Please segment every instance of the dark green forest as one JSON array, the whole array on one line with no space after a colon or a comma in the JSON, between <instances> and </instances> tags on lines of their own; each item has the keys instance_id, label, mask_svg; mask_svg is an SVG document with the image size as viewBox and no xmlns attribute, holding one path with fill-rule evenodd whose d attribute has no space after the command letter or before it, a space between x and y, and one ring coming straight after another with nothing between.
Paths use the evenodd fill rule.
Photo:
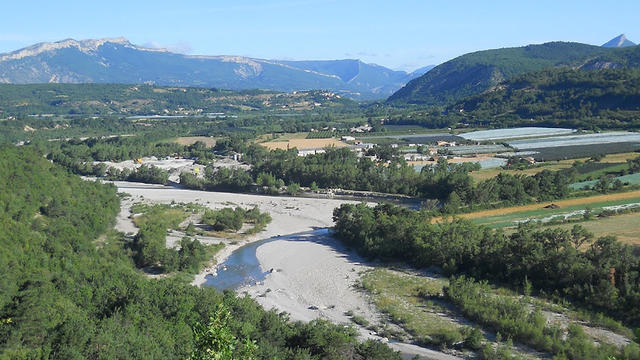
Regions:
<instances>
[{"instance_id":1,"label":"dark green forest","mask_svg":"<svg viewBox=\"0 0 640 360\"><path fill-rule=\"evenodd\" d=\"M636 46L625 48L607 48L571 42L551 42L542 44L480 51L463 55L441 64L422 76L411 81L387 99L387 103L397 106L417 105L424 106L447 106L463 100L468 97L480 94L504 82L524 74L556 68L575 68L583 70L599 70L617 68L636 68L640 65L638 58L640 47Z\"/></svg>"},{"instance_id":2,"label":"dark green forest","mask_svg":"<svg viewBox=\"0 0 640 360\"><path fill-rule=\"evenodd\" d=\"M596 70L578 70L562 67L522 74L496 84L482 93L465 98L447 105L427 108L411 109L390 114L384 123L388 125L418 125L430 128L458 127L473 126L495 128L527 126L567 127L592 130L607 129L636 129L640 127L640 71L636 68L619 68Z\"/></svg>"},{"instance_id":3,"label":"dark green forest","mask_svg":"<svg viewBox=\"0 0 640 360\"><path fill-rule=\"evenodd\" d=\"M0 243L0 357L11 359L130 359L167 359L204 358L202 351L212 345L212 340L203 334L220 335L222 340L216 344L250 344L246 346L226 347L225 352L240 354L250 348L255 357L261 359L400 359L388 347L374 342L357 343L354 330L319 321L306 324L289 322L286 315L264 311L250 298L239 298L230 292L224 294L209 288L196 288L177 278L150 280L135 268L134 259L123 236L109 231L120 206L115 186L85 181L43 158L42 154L26 148L2 147L0 153Z\"/></svg>"}]
</instances>

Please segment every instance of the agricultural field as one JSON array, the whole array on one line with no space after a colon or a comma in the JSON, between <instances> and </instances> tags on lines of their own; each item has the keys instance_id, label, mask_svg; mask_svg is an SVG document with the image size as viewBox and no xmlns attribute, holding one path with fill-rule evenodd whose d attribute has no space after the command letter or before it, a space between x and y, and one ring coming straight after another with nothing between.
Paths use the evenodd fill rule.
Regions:
<instances>
[{"instance_id":1,"label":"agricultural field","mask_svg":"<svg viewBox=\"0 0 640 360\"><path fill-rule=\"evenodd\" d=\"M392 139L396 142L401 143L420 143L424 144L429 143L435 143L438 141L449 141L447 142L456 141L464 141L464 139L458 136L438 130L437 131L431 130L430 132L425 130L425 131L419 134L397 134L375 135L366 134L362 135L357 134L353 135L360 140L368 142L376 139L380 139L384 138L388 139Z\"/></svg>"},{"instance_id":2,"label":"agricultural field","mask_svg":"<svg viewBox=\"0 0 640 360\"><path fill-rule=\"evenodd\" d=\"M628 168L628 164L625 162L621 163L605 162L587 162L578 166L575 166L580 180L584 179L585 180L596 179L602 176L607 175L618 174Z\"/></svg>"},{"instance_id":3,"label":"agricultural field","mask_svg":"<svg viewBox=\"0 0 640 360\"><path fill-rule=\"evenodd\" d=\"M493 145L464 145L446 148L451 154L458 155L483 154L496 153L504 152L511 150L503 145L499 144Z\"/></svg>"},{"instance_id":4,"label":"agricultural field","mask_svg":"<svg viewBox=\"0 0 640 360\"><path fill-rule=\"evenodd\" d=\"M634 158L640 157L640 153L636 152L629 152L625 153L608 154L599 162L612 163L623 163L629 160L636 159Z\"/></svg>"},{"instance_id":5,"label":"agricultural field","mask_svg":"<svg viewBox=\"0 0 640 360\"><path fill-rule=\"evenodd\" d=\"M469 219L478 224L486 225L495 228L511 227L516 226L520 223L531 220L546 221L561 217L568 218L575 216L581 216L583 211L588 208L592 211L600 210L606 207L611 207L628 206L632 204L640 204L640 191L635 191L602 195L580 198L552 201L558 208L544 208L552 203L550 202L510 207L496 209L486 210L463 214L458 215L458 217Z\"/></svg>"},{"instance_id":6,"label":"agricultural field","mask_svg":"<svg viewBox=\"0 0 640 360\"><path fill-rule=\"evenodd\" d=\"M522 170L507 170L500 168L482 168L481 170L472 172L470 176L477 182L493 178L502 173L513 175L524 175L531 176L543 171L544 170L556 171L570 168L575 160L563 160L561 161L547 162L543 163L538 166Z\"/></svg>"},{"instance_id":7,"label":"agricultural field","mask_svg":"<svg viewBox=\"0 0 640 360\"><path fill-rule=\"evenodd\" d=\"M334 138L324 139L305 139L293 138L287 141L280 141L264 142L259 144L271 150L280 149L285 150L289 149L296 148L300 150L305 149L319 149L327 147L344 147L348 145L346 143Z\"/></svg>"},{"instance_id":8,"label":"agricultural field","mask_svg":"<svg viewBox=\"0 0 640 360\"><path fill-rule=\"evenodd\" d=\"M603 144L581 145L533 149L538 153L532 156L538 161L549 161L569 159L575 159L589 157L596 155L605 154L626 153L640 151L640 142L627 142L625 143L611 143Z\"/></svg>"},{"instance_id":9,"label":"agricultural field","mask_svg":"<svg viewBox=\"0 0 640 360\"><path fill-rule=\"evenodd\" d=\"M519 127L521 128L499 129L475 131L462 134L460 136L468 140L477 141L486 141L501 140L523 138L548 136L568 134L575 132L575 129L561 128L529 127Z\"/></svg>"},{"instance_id":10,"label":"agricultural field","mask_svg":"<svg viewBox=\"0 0 640 360\"><path fill-rule=\"evenodd\" d=\"M552 160L537 163L535 167L522 170L507 170L500 168L484 168L478 171L475 171L470 174L475 181L483 181L495 177L501 173L513 175L534 175L544 170L556 171L571 168L575 161L587 162L590 157L582 157L582 158L559 160ZM634 152L626 152L624 153L609 154L605 156L598 162L594 162L592 166L601 167L602 174L591 172L583 173L578 176L582 179L586 177L597 178L598 175L602 175L610 172L619 171L626 167L626 161L639 157L640 153ZM596 169L592 169L594 172Z\"/></svg>"},{"instance_id":11,"label":"agricultural field","mask_svg":"<svg viewBox=\"0 0 640 360\"><path fill-rule=\"evenodd\" d=\"M215 146L216 142L216 138L205 136L192 136L188 137L179 137L175 139L175 142L181 145L183 145L187 146L192 145L197 142L203 142L207 147L211 147Z\"/></svg>"},{"instance_id":12,"label":"agricultural field","mask_svg":"<svg viewBox=\"0 0 640 360\"><path fill-rule=\"evenodd\" d=\"M298 132L296 133L288 133L268 134L264 135L257 139L260 142L264 141L265 142L284 142L295 139L303 139L307 138L308 132Z\"/></svg>"},{"instance_id":13,"label":"agricultural field","mask_svg":"<svg viewBox=\"0 0 640 360\"><path fill-rule=\"evenodd\" d=\"M337 131L333 131L325 130L326 131L309 132L306 137L308 139L323 139L335 137L339 137L341 133Z\"/></svg>"},{"instance_id":14,"label":"agricultural field","mask_svg":"<svg viewBox=\"0 0 640 360\"><path fill-rule=\"evenodd\" d=\"M386 132L402 132L411 133L424 132L429 129L426 128L418 125L384 125L383 128L384 128Z\"/></svg>"},{"instance_id":15,"label":"agricultural field","mask_svg":"<svg viewBox=\"0 0 640 360\"><path fill-rule=\"evenodd\" d=\"M519 150L528 150L544 148L589 145L611 144L640 142L640 133L626 132L617 131L619 132L611 132L562 136L557 136L542 138L538 138L512 141L507 144Z\"/></svg>"},{"instance_id":16,"label":"agricultural field","mask_svg":"<svg viewBox=\"0 0 640 360\"><path fill-rule=\"evenodd\" d=\"M631 213L627 214L598 218L588 221L580 222L580 225L590 232L593 233L596 238L611 235L616 236L621 241L628 244L640 246L640 228L639 224L640 220L640 213ZM571 229L575 224L560 224L562 225L552 226L555 228Z\"/></svg>"},{"instance_id":17,"label":"agricultural field","mask_svg":"<svg viewBox=\"0 0 640 360\"><path fill-rule=\"evenodd\" d=\"M640 173L635 173L637 174L632 174L616 177L612 179L612 181L619 180L624 184L633 185L640 185ZM585 181L574 183L569 185L569 187L575 190L589 189L595 185L599 180L591 180L589 181Z\"/></svg>"}]
</instances>

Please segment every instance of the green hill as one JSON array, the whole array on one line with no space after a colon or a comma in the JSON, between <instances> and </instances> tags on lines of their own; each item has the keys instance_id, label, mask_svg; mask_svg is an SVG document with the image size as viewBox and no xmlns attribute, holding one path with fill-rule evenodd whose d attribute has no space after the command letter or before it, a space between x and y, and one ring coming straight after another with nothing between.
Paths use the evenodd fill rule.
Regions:
<instances>
[{"instance_id":1,"label":"green hill","mask_svg":"<svg viewBox=\"0 0 640 360\"><path fill-rule=\"evenodd\" d=\"M567 66L579 68L585 66L589 68L607 68L623 66L632 66L639 60L632 60L637 47L620 49L606 48L578 43L560 42L552 42L539 45L530 45L522 47L497 49L475 52L461 56L438 66L424 75L409 82L406 86L399 90L388 99L388 103L399 104L411 104L434 105L450 104L461 100L466 97L478 94L518 75L542 70L550 67Z\"/></svg>"},{"instance_id":2,"label":"green hill","mask_svg":"<svg viewBox=\"0 0 640 360\"><path fill-rule=\"evenodd\" d=\"M493 126L504 126L516 124L557 125L588 128L595 126L603 128L640 128L640 69L575 70L564 68L545 70L516 77L482 94L465 99L448 108L449 112L460 117L461 121L472 123L483 123Z\"/></svg>"}]
</instances>

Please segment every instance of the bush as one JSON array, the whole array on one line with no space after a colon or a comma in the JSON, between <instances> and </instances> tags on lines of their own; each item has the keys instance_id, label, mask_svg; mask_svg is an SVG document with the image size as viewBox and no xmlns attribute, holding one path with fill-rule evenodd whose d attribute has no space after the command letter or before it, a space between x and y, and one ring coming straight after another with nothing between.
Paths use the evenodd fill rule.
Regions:
<instances>
[{"instance_id":1,"label":"bush","mask_svg":"<svg viewBox=\"0 0 640 360\"><path fill-rule=\"evenodd\" d=\"M467 328L462 332L465 337L465 346L472 350L479 350L483 347L484 337L481 330L471 327L473 328Z\"/></svg>"},{"instance_id":2,"label":"bush","mask_svg":"<svg viewBox=\"0 0 640 360\"><path fill-rule=\"evenodd\" d=\"M263 230L267 223L271 222L271 218L269 214L260 212L257 207L247 210L238 207L234 209L230 208L225 208L218 210L206 210L202 218L202 222L211 226L216 231L231 231L236 232L240 230L245 222L255 224L252 228L246 231L247 234L252 234Z\"/></svg>"},{"instance_id":3,"label":"bush","mask_svg":"<svg viewBox=\"0 0 640 360\"><path fill-rule=\"evenodd\" d=\"M301 189L300 185L296 183L292 183L287 186L287 193L290 195L296 195L300 193Z\"/></svg>"},{"instance_id":4,"label":"bush","mask_svg":"<svg viewBox=\"0 0 640 360\"><path fill-rule=\"evenodd\" d=\"M231 230L235 232L239 231L242 227L244 220L244 210L239 207L235 209L229 208L225 208L218 210L206 210L202 218L203 223L211 226L216 231L224 231Z\"/></svg>"},{"instance_id":5,"label":"bush","mask_svg":"<svg viewBox=\"0 0 640 360\"><path fill-rule=\"evenodd\" d=\"M147 222L140 228L133 241L133 246L135 253L134 259L137 266L142 267L158 265L163 261L165 255L166 245L166 236L167 228L162 224L155 222Z\"/></svg>"}]
</instances>

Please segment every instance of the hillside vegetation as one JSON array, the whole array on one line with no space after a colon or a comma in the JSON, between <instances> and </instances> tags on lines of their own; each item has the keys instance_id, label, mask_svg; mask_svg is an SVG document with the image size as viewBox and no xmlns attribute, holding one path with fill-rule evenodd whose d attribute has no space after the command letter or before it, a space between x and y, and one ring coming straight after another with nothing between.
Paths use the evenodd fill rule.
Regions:
<instances>
[{"instance_id":1,"label":"hillside vegetation","mask_svg":"<svg viewBox=\"0 0 640 360\"><path fill-rule=\"evenodd\" d=\"M451 107L450 111L460 114L461 120L470 123L481 123L494 127L499 127L530 123L532 120L538 125L584 128L640 128L640 69L612 69L592 71L562 69L551 69L519 76L502 84L487 92L464 100Z\"/></svg>"},{"instance_id":2,"label":"hillside vegetation","mask_svg":"<svg viewBox=\"0 0 640 360\"><path fill-rule=\"evenodd\" d=\"M617 49L605 48L577 43L553 42L539 45L481 51L463 55L438 66L424 75L411 81L388 99L389 103L400 104L443 105L459 101L466 97L478 94L518 75L542 70L548 68L562 66L591 69L599 69L637 65L636 48Z\"/></svg>"}]
</instances>

